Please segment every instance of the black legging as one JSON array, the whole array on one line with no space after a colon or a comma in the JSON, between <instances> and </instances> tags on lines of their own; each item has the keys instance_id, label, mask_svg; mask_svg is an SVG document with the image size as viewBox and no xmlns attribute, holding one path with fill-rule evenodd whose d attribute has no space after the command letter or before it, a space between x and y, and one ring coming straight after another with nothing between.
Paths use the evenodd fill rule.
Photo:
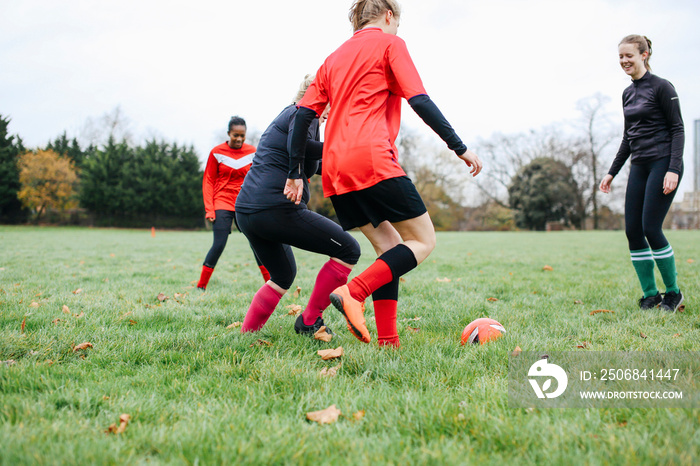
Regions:
<instances>
[{"instance_id":1,"label":"black legging","mask_svg":"<svg viewBox=\"0 0 700 466\"><path fill-rule=\"evenodd\" d=\"M241 231L236 220L234 211L222 210L215 210L216 217L213 226L213 243L206 257L203 265L214 269L218 261L225 248L227 241L232 229L232 224L235 224L237 229ZM255 258L258 266L262 265L257 256Z\"/></svg>"},{"instance_id":2,"label":"black legging","mask_svg":"<svg viewBox=\"0 0 700 466\"><path fill-rule=\"evenodd\" d=\"M296 275L296 262L290 246L335 258L352 265L356 264L360 256L360 247L358 242L337 224L315 212L305 209L287 209L281 208L246 214L236 212L237 224L242 232L246 235L253 250L270 273L271 281L283 289L290 289Z\"/></svg>"},{"instance_id":3,"label":"black legging","mask_svg":"<svg viewBox=\"0 0 700 466\"><path fill-rule=\"evenodd\" d=\"M669 167L670 157L640 164L632 163L626 192L625 205L625 226L630 250L640 250L650 248L656 250L662 249L669 244L662 230L663 222L675 196L677 189L667 195L663 193L663 181ZM682 171L679 177L679 184L682 177Z\"/></svg>"}]
</instances>

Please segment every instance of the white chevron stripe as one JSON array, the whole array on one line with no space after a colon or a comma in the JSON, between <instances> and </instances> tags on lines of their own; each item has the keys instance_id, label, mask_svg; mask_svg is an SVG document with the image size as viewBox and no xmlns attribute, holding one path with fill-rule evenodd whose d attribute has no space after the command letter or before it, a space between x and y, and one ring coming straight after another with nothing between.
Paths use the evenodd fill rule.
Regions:
<instances>
[{"instance_id":1,"label":"white chevron stripe","mask_svg":"<svg viewBox=\"0 0 700 466\"><path fill-rule=\"evenodd\" d=\"M239 169L251 164L256 153L252 153L238 159L233 158L223 154L213 153L214 156L218 162L234 169Z\"/></svg>"}]
</instances>

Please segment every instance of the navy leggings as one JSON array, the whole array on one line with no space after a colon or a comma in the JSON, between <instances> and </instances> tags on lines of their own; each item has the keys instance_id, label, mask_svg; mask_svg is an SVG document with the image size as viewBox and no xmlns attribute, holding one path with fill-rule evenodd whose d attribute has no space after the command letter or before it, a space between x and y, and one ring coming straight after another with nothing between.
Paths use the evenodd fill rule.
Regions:
<instances>
[{"instance_id":1,"label":"navy leggings","mask_svg":"<svg viewBox=\"0 0 700 466\"><path fill-rule=\"evenodd\" d=\"M271 281L283 289L290 289L296 275L296 262L290 246L335 258L352 265L356 264L360 256L360 247L357 241L334 222L309 209L292 209L280 208L245 214L240 212L236 212L237 224L242 232L246 235L253 250L270 273Z\"/></svg>"},{"instance_id":2,"label":"navy leggings","mask_svg":"<svg viewBox=\"0 0 700 466\"><path fill-rule=\"evenodd\" d=\"M650 248L656 250L664 248L669 244L662 230L663 222L675 196L677 189L667 195L663 193L663 181L669 167L670 157L639 164L632 163L626 192L625 205L625 225L630 251ZM682 171L679 177L679 184L682 177Z\"/></svg>"},{"instance_id":3,"label":"navy leggings","mask_svg":"<svg viewBox=\"0 0 700 466\"><path fill-rule=\"evenodd\" d=\"M235 224L237 229L240 230L235 218L235 212L226 210L215 210L216 217L213 226L213 243L206 257L203 265L214 269L218 261L225 248L229 236L232 230L232 224ZM261 263L257 256L255 257L258 267Z\"/></svg>"}]
</instances>

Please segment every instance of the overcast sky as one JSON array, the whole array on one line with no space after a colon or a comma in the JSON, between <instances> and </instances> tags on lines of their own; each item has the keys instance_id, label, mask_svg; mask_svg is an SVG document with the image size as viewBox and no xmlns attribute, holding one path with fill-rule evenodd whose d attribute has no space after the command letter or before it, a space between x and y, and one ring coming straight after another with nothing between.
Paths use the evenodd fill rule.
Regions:
<instances>
[{"instance_id":1,"label":"overcast sky","mask_svg":"<svg viewBox=\"0 0 700 466\"><path fill-rule=\"evenodd\" d=\"M202 159L213 146L224 141L228 118L235 113L247 119L249 128L261 132L291 99L305 73L314 73L325 57L353 33L346 14L351 0L164 1L160 0L1 0L0 5L0 115L11 118L10 133L20 135L28 147L42 146L66 130L69 137L79 136L89 118L97 118L119 106L136 138L155 137L194 146ZM610 97L609 112L622 129L621 93L630 81L618 65L617 44L623 36L633 33L645 34L653 40L652 71L672 82L677 89L686 126L686 173L680 191L692 191L693 121L700 118L700 3L696 0L483 0L404 0L399 35L405 39L428 92L468 146L495 133L516 133L577 117L576 102L597 92ZM405 107L404 123L432 137L430 131Z\"/></svg>"}]
</instances>

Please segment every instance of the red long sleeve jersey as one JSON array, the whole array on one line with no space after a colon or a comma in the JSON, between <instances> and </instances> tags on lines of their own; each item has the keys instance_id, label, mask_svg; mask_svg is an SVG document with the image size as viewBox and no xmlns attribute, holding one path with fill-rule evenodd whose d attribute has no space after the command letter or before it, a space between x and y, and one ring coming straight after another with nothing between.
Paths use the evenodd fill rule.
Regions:
<instances>
[{"instance_id":1,"label":"red long sleeve jersey","mask_svg":"<svg viewBox=\"0 0 700 466\"><path fill-rule=\"evenodd\" d=\"M235 211L235 202L246 175L250 169L256 149L253 145L245 144L239 149L231 149L227 142L214 147L209 155L203 177L203 196L205 207L206 217L215 217L215 210L224 210Z\"/></svg>"}]
</instances>

